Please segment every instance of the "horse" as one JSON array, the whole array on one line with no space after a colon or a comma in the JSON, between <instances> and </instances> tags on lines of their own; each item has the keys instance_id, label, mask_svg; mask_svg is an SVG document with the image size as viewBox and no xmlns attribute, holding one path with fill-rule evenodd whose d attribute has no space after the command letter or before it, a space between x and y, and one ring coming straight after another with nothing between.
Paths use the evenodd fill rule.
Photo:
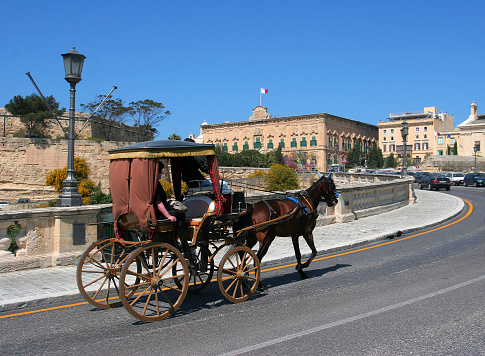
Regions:
<instances>
[{"instance_id":1,"label":"horse","mask_svg":"<svg viewBox=\"0 0 485 356\"><path fill-rule=\"evenodd\" d=\"M338 201L338 195L335 191L335 185L330 175L322 176L309 188L281 199L263 200L247 206L248 210L246 216L233 226L238 230L237 239L244 242L250 249L259 241L257 256L260 262L267 252L269 247L276 236L285 237L291 236L297 262L296 268L302 279L308 278L303 269L308 267L317 253L314 243L313 234L318 214L317 209L318 205L321 200L325 201L329 207L336 205ZM302 235L311 250L311 254L307 261L302 264L298 238ZM260 288L265 289L261 283ZM246 227L241 229L242 225Z\"/></svg>"}]
</instances>

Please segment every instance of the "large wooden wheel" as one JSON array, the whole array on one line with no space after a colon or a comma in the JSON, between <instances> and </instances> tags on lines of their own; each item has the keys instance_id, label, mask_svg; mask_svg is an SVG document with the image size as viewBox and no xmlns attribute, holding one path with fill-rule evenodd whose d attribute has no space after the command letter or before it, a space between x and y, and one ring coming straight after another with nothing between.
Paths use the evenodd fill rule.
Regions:
<instances>
[{"instance_id":1,"label":"large wooden wheel","mask_svg":"<svg viewBox=\"0 0 485 356\"><path fill-rule=\"evenodd\" d=\"M189 274L186 262L182 254L173 246L169 244L156 242L140 247L130 254L121 271L120 281L121 285L120 292L122 302L128 312L140 320L148 322L162 320L174 313L182 303L187 293L189 280ZM132 285L124 284L125 280L133 278L139 278L139 283ZM179 272L175 276L172 272L174 268ZM137 264L141 264L141 273L137 268ZM181 286L177 285L176 281L181 281Z\"/></svg>"},{"instance_id":2,"label":"large wooden wheel","mask_svg":"<svg viewBox=\"0 0 485 356\"><path fill-rule=\"evenodd\" d=\"M250 298L254 293L258 287L260 279L260 265L259 260L254 252L246 246L237 246L226 253L220 263L218 274L218 284L223 295L232 302L236 303L244 301Z\"/></svg>"},{"instance_id":3,"label":"large wooden wheel","mask_svg":"<svg viewBox=\"0 0 485 356\"><path fill-rule=\"evenodd\" d=\"M192 268L188 265L189 272L189 276L188 293L196 293L204 289L211 282L215 268L213 256L210 251L206 248L207 258L207 262L205 268L201 265L201 255L202 251L200 246L196 246L192 251L192 255L191 257L195 266ZM181 278L176 278L175 283L181 288L183 284L183 279L187 277L181 273L182 272L176 268L180 268L180 266L178 265L173 267L172 271L173 275L181 276Z\"/></svg>"},{"instance_id":4,"label":"large wooden wheel","mask_svg":"<svg viewBox=\"0 0 485 356\"><path fill-rule=\"evenodd\" d=\"M77 269L77 282L79 291L88 302L97 307L105 309L121 306L122 303L119 297L120 289L120 283L119 278L121 269L124 262L133 250L120 240L113 238L109 238L94 242L85 251L81 257ZM124 280L128 284L137 284L139 281L138 277L134 276ZM137 270L141 272L141 265L136 265Z\"/></svg>"}]
</instances>

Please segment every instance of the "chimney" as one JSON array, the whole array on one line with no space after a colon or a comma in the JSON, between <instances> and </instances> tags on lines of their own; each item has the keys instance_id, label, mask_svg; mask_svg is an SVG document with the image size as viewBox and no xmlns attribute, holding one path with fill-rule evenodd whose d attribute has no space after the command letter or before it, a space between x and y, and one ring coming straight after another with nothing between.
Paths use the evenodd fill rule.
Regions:
<instances>
[{"instance_id":1,"label":"chimney","mask_svg":"<svg viewBox=\"0 0 485 356\"><path fill-rule=\"evenodd\" d=\"M471 105L471 112L470 116L472 116L476 117L477 115L477 106L474 101Z\"/></svg>"}]
</instances>

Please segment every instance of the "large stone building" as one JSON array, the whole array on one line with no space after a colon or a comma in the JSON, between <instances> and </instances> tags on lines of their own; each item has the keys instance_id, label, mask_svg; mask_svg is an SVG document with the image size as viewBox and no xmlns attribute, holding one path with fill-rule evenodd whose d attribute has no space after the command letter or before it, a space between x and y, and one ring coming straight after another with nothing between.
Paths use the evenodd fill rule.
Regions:
<instances>
[{"instance_id":1,"label":"large stone building","mask_svg":"<svg viewBox=\"0 0 485 356\"><path fill-rule=\"evenodd\" d=\"M401 130L405 121L408 125L408 134L406 144L406 156L413 159L418 166L428 156L454 155L465 156L474 156L476 147L476 155L482 156L481 143L485 138L485 114L477 115L477 106L474 101L471 105L471 112L468 119L454 128L454 116L446 113L438 114L437 107L427 107L421 112L391 114L387 120L379 123L379 146L383 152L383 156L387 157L392 153L402 159L403 150L403 142Z\"/></svg>"},{"instance_id":2,"label":"large stone building","mask_svg":"<svg viewBox=\"0 0 485 356\"><path fill-rule=\"evenodd\" d=\"M413 158L415 163L418 164L424 160L426 156L434 154L446 154L445 150L448 144L453 144L458 135L453 133L454 123L454 116L446 113L438 114L438 109L435 107L425 107L423 112L410 112L393 114L385 121L378 122L379 134L379 145L385 158L392 153L399 158L402 158L404 151L404 144L402 134L403 123L406 122L408 127L408 134L406 142L406 157ZM448 141L444 144L443 138L448 138Z\"/></svg>"},{"instance_id":3,"label":"large stone building","mask_svg":"<svg viewBox=\"0 0 485 356\"><path fill-rule=\"evenodd\" d=\"M342 164L342 160L355 145L360 146L363 152L368 152L378 139L378 130L376 126L324 113L283 117L272 117L264 106L257 106L248 121L228 122L217 124L208 124L204 122L201 126L201 134L196 140L200 142L215 144L228 153L235 153L251 149L257 150L262 153L281 147L283 155L291 157L303 167L309 168L313 167L322 171L327 171L332 163Z\"/></svg>"}]
</instances>

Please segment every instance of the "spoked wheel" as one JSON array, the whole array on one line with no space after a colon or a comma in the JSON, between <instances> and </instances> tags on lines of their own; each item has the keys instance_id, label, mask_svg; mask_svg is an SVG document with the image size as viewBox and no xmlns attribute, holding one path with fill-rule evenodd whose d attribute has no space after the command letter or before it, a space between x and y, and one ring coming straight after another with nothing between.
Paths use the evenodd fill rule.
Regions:
<instances>
[{"instance_id":1,"label":"spoked wheel","mask_svg":"<svg viewBox=\"0 0 485 356\"><path fill-rule=\"evenodd\" d=\"M229 251L221 260L218 272L218 284L223 295L232 302L236 303L244 301L250 298L254 293L259 285L260 277L260 265L259 260L254 252L246 246L237 246Z\"/></svg>"},{"instance_id":2,"label":"spoked wheel","mask_svg":"<svg viewBox=\"0 0 485 356\"><path fill-rule=\"evenodd\" d=\"M120 281L121 285L120 289L122 302L128 312L140 320L151 322L165 319L176 311L180 306L185 298L188 288L189 278L186 278L189 274L186 262L181 253L172 245L164 243L150 243L135 250L127 259L121 271ZM140 278L139 284L128 285L123 282L134 277ZM141 273L137 269L137 264L141 264ZM175 275L171 271L175 269L179 273ZM181 286L177 285L176 281L181 281Z\"/></svg>"},{"instance_id":3,"label":"spoked wheel","mask_svg":"<svg viewBox=\"0 0 485 356\"><path fill-rule=\"evenodd\" d=\"M85 251L81 257L77 269L77 282L79 291L88 302L97 307L105 309L121 306L122 303L119 297L120 291L120 273L123 263L134 249L124 246L123 241L113 238L109 238L103 240L97 241L90 245ZM132 284L137 284L140 280L135 276L131 276L123 283ZM141 265L137 264L134 268L141 272Z\"/></svg>"},{"instance_id":4,"label":"spoked wheel","mask_svg":"<svg viewBox=\"0 0 485 356\"><path fill-rule=\"evenodd\" d=\"M188 267L189 272L189 276L188 293L196 293L204 289L211 282L215 268L213 256L209 250L206 250L207 256L207 262L205 268L201 265L201 256L202 252L200 246L196 246L196 247L192 252L192 258L195 264L195 268ZM176 278L175 282L179 288L182 288L184 276L178 268L181 266L177 265L172 268L172 274L175 276L183 276L180 278Z\"/></svg>"}]
</instances>

